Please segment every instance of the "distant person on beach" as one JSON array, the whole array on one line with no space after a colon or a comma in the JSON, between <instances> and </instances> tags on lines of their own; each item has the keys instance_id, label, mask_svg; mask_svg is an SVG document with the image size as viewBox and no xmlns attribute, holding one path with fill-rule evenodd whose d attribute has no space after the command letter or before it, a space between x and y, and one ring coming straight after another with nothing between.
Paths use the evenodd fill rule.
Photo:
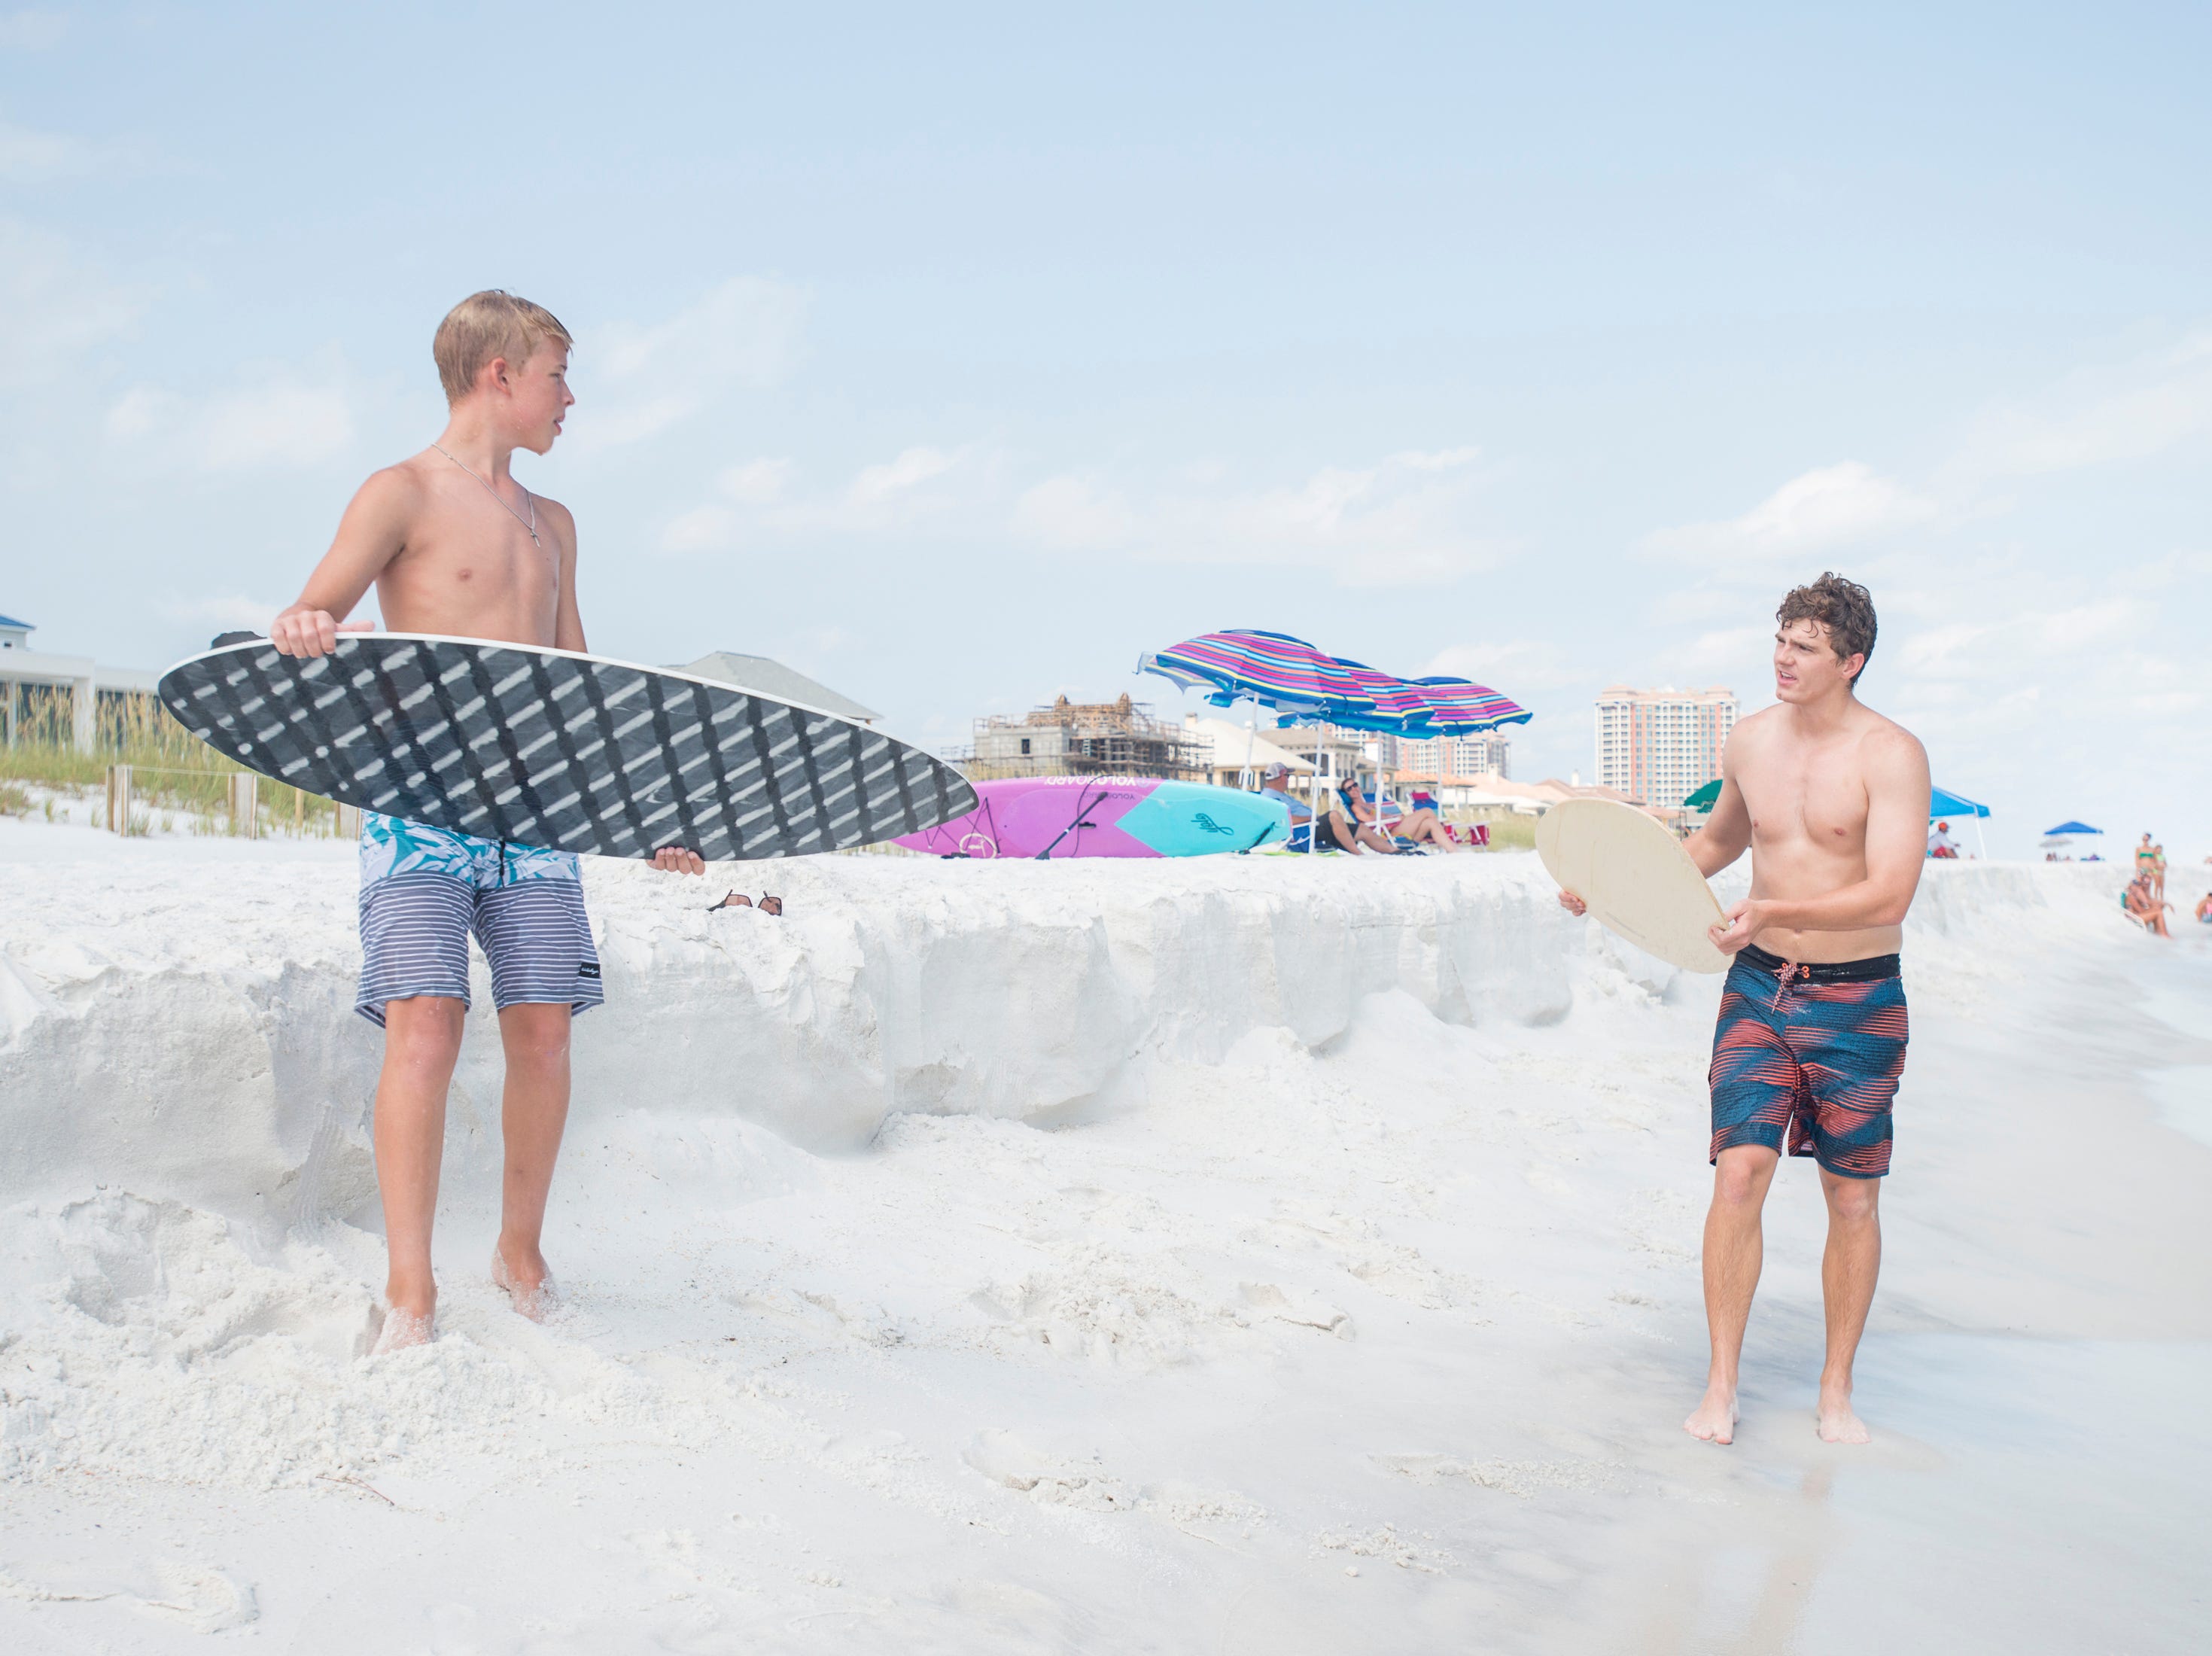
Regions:
<instances>
[{"instance_id":1,"label":"distant person on beach","mask_svg":"<svg viewBox=\"0 0 2212 1656\"><path fill-rule=\"evenodd\" d=\"M489 959L505 1055L503 1217L490 1275L523 1315L542 1319L554 1291L540 1244L550 1187L569 1103L571 1017L602 1001L601 981L574 855L501 843L368 813L362 831L359 916L364 960L356 1009L385 1030L385 1055L374 1109L375 1162L386 1223L389 1269L380 1352L432 1338L436 1294L430 1256L449 1089L470 1000L469 936L473 933ZM373 624L344 620L374 583L383 618L392 629L586 650L576 596L577 533L569 511L521 485L509 472L514 451L549 452L574 399L566 380L571 335L546 309L500 290L466 298L439 326L432 350L450 409L445 429L427 450L370 476L346 508L331 549L270 630L276 649L301 658L331 654L340 631L369 630ZM654 856L654 868L697 875L705 865L695 853L669 848Z\"/></svg>"},{"instance_id":2,"label":"distant person on beach","mask_svg":"<svg viewBox=\"0 0 2212 1656\"><path fill-rule=\"evenodd\" d=\"M1876 640L1876 614L1866 588L1832 573L1786 595L1778 610L1773 665L1778 703L1739 722L1723 749L1721 792L1706 825L1684 843L1694 863L1708 878L1752 849L1752 890L1712 931L1716 947L1735 958L1723 985L1711 1069L1714 1191L1704 1232L1703 1275L1711 1353L1706 1391L1684 1427L1697 1438L1727 1445L1737 1422L1741 1349L1762 1263L1762 1205L1783 1152L1816 1159L1829 1219L1822 1272L1826 1341L1816 1413L1818 1435L1830 1443L1866 1443L1869 1434L1853 1409L1853 1364L1875 1288L1881 1254L1877 1196L1892 1158L1892 1106L1905 1057L1909 1019L1899 969L1902 926L1923 866L1931 784L1923 747L1907 730L1863 705L1855 692ZM1561 903L1579 915L1586 907L1575 892L1561 892Z\"/></svg>"},{"instance_id":3,"label":"distant person on beach","mask_svg":"<svg viewBox=\"0 0 2212 1656\"><path fill-rule=\"evenodd\" d=\"M1940 859L1955 859L1959 854L1955 844L1950 837L1948 821L1938 821L1932 826L1928 837L1926 852L1927 857Z\"/></svg>"},{"instance_id":4,"label":"distant person on beach","mask_svg":"<svg viewBox=\"0 0 2212 1656\"><path fill-rule=\"evenodd\" d=\"M2200 900L2195 910L2195 918L2201 923L2212 924L2212 892L2208 892L2206 896Z\"/></svg>"},{"instance_id":5,"label":"distant person on beach","mask_svg":"<svg viewBox=\"0 0 2212 1656\"><path fill-rule=\"evenodd\" d=\"M1396 848L1369 830L1356 827L1334 806L1321 814L1319 846L1358 854L1363 846L1382 855L1395 854ZM1292 849L1304 849L1314 834L1315 812L1291 788L1287 767L1279 762L1268 767L1263 776L1261 790L1282 798L1291 811Z\"/></svg>"},{"instance_id":6,"label":"distant person on beach","mask_svg":"<svg viewBox=\"0 0 2212 1656\"><path fill-rule=\"evenodd\" d=\"M2150 874L2153 895L2162 902L2166 895L2166 860L2162 843L2154 844Z\"/></svg>"}]
</instances>

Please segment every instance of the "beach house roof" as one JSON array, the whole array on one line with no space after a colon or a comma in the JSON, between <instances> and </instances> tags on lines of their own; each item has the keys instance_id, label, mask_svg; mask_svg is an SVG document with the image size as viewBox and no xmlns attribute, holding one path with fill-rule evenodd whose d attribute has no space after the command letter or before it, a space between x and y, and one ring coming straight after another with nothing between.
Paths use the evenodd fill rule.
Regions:
<instances>
[{"instance_id":1,"label":"beach house roof","mask_svg":"<svg viewBox=\"0 0 2212 1656\"><path fill-rule=\"evenodd\" d=\"M878 712L769 657L716 650L674 669L728 684L776 700L803 704L863 723L872 724L882 716Z\"/></svg>"}]
</instances>

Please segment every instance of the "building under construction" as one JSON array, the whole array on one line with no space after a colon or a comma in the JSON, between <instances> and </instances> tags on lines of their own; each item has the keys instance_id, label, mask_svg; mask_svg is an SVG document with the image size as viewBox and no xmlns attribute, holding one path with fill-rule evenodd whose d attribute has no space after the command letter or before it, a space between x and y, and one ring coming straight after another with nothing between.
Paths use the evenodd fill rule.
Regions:
<instances>
[{"instance_id":1,"label":"building under construction","mask_svg":"<svg viewBox=\"0 0 2212 1656\"><path fill-rule=\"evenodd\" d=\"M1145 776L1168 780L1205 781L1211 756L1211 740L1197 733L1156 718L1149 704L1135 703L1126 692L1111 703L1073 703L1064 696L1018 718L993 716L975 721L972 748L947 756L972 780L1080 775Z\"/></svg>"}]
</instances>

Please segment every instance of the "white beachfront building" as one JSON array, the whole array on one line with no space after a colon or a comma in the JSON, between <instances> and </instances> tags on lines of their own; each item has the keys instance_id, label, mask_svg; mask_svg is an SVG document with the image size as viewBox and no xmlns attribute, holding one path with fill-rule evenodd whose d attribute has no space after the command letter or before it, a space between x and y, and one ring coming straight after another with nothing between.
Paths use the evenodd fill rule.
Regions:
<instances>
[{"instance_id":1,"label":"white beachfront building","mask_svg":"<svg viewBox=\"0 0 2212 1656\"><path fill-rule=\"evenodd\" d=\"M94 744L98 700L102 694L151 693L156 688L159 674L152 671L100 665L88 657L68 656L31 649L27 642L33 624L0 614L0 703L4 703L4 740L13 746L27 691L40 689L66 691L71 697L71 727L74 743L80 751L90 752Z\"/></svg>"}]
</instances>

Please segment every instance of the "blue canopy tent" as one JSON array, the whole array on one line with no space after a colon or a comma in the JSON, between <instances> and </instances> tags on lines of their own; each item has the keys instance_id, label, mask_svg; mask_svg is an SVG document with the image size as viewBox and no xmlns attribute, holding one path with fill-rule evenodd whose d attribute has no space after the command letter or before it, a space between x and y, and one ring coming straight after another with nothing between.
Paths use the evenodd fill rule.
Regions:
<instances>
[{"instance_id":1,"label":"blue canopy tent","mask_svg":"<svg viewBox=\"0 0 2212 1656\"><path fill-rule=\"evenodd\" d=\"M1988 857L1978 820L1990 817L1991 813L1989 807L1937 787L1932 789L1929 820L1932 823L1941 819L1964 818L1975 819L1978 846L1984 861Z\"/></svg>"}]
</instances>

